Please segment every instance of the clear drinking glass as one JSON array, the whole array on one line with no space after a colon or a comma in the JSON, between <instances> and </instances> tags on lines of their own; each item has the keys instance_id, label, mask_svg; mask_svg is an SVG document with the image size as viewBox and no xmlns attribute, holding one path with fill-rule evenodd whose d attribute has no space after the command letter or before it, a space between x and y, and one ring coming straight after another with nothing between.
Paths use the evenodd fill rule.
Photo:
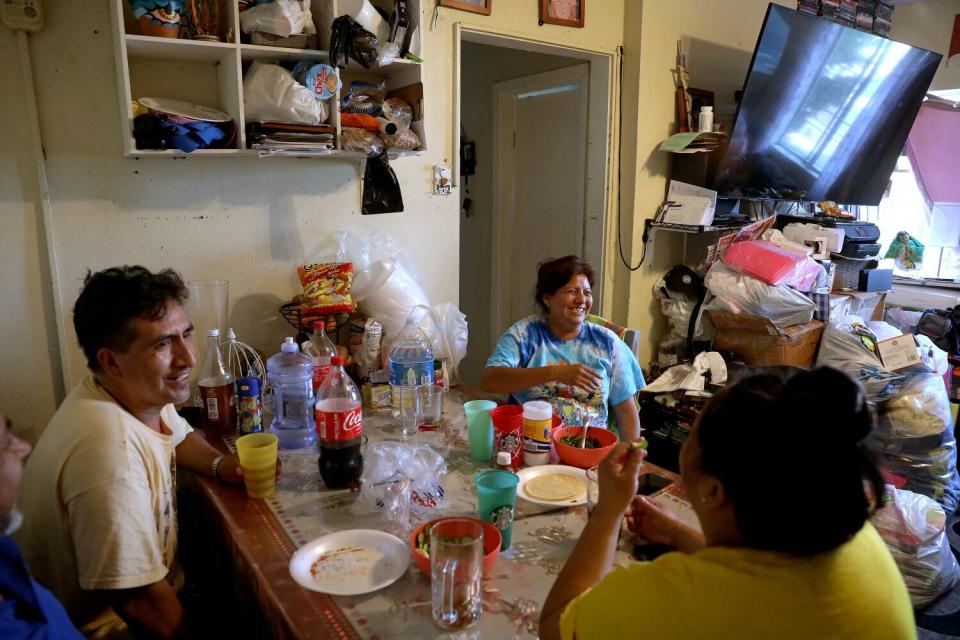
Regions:
<instances>
[{"instance_id":1,"label":"clear drinking glass","mask_svg":"<svg viewBox=\"0 0 960 640\"><path fill-rule=\"evenodd\" d=\"M599 496L598 467L593 467L586 470L587 498L587 502L588 514L592 512L598 502Z\"/></svg>"},{"instance_id":2,"label":"clear drinking glass","mask_svg":"<svg viewBox=\"0 0 960 640\"><path fill-rule=\"evenodd\" d=\"M432 612L434 623L446 629L461 629L472 626L480 620L483 604L482 581L483 553L484 547L482 526L476 521L464 518L450 518L439 522L430 529Z\"/></svg>"},{"instance_id":3,"label":"clear drinking glass","mask_svg":"<svg viewBox=\"0 0 960 640\"><path fill-rule=\"evenodd\" d=\"M404 385L400 387L400 422L402 438L404 440L415 437L417 433L420 417L422 413L421 404L421 393L420 386L412 386Z\"/></svg>"},{"instance_id":4,"label":"clear drinking glass","mask_svg":"<svg viewBox=\"0 0 960 640\"><path fill-rule=\"evenodd\" d=\"M420 388L420 415L418 418L418 428L426 430L434 430L439 429L441 422L443 403L445 392L443 388L436 385L422 385Z\"/></svg>"}]
</instances>

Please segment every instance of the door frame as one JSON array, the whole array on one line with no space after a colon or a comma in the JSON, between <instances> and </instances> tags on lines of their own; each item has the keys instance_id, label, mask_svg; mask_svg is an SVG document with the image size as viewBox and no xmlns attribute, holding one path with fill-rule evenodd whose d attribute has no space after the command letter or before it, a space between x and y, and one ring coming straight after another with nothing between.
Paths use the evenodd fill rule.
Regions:
<instances>
[{"instance_id":1,"label":"door frame","mask_svg":"<svg viewBox=\"0 0 960 640\"><path fill-rule=\"evenodd\" d=\"M509 316L506 303L512 292L507 290L512 264L512 251L505 251L507 236L514 220L514 190L508 188L510 177L516 173L515 154L508 150L515 147L515 103L519 93L551 88L563 84L584 84L586 89L581 96L581 108L585 114L586 121L584 131L585 138L589 141L589 63L583 63L500 82L494 84L492 113L493 119L493 145L492 160L495 167L492 178L492 209L490 318L491 344L495 344L502 331L518 318ZM583 213L578 253L587 260L602 265L602 228L591 228L588 218L588 198L586 177L592 169L587 146L584 150L584 182L582 194ZM592 246L587 247L588 235Z\"/></svg>"},{"instance_id":2,"label":"door frame","mask_svg":"<svg viewBox=\"0 0 960 640\"><path fill-rule=\"evenodd\" d=\"M460 186L459 169L462 41L573 58L589 63L589 85L587 139L588 150L587 179L585 192L586 202L603 202L602 209L598 211L587 209L585 213L588 224L597 224L601 230L601 260L593 265L601 286L596 292L595 310L609 318L613 309L614 278L617 252L616 216L619 187L618 154L620 142L619 126L621 85L618 73L622 55L619 49L595 49L569 46L516 34L458 22L454 24L453 63L453 104L452 131L453 185ZM603 180L589 179L590 172L597 166L603 167Z\"/></svg>"}]
</instances>

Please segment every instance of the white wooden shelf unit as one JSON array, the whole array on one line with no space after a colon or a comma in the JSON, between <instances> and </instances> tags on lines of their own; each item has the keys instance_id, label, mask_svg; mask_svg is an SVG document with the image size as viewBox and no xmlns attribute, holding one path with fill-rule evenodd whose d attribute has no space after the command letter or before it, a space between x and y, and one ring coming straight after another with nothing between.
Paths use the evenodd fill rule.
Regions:
<instances>
[{"instance_id":1,"label":"white wooden shelf unit","mask_svg":"<svg viewBox=\"0 0 960 640\"><path fill-rule=\"evenodd\" d=\"M253 61L258 60L291 63L303 60L329 63L329 54L326 50L285 48L241 43L237 42L211 42L140 35L127 0L109 0L111 7L124 157L259 156L258 150L248 149L243 102L243 76ZM219 109L232 117L239 130L232 148L202 149L189 153L176 150L137 150L133 134L133 100L146 96L180 100ZM398 59L391 64L366 70L352 59L347 69L338 70L343 87L329 102L328 121L336 130L336 149L324 154L310 154L302 157L326 158L365 159L364 154L340 149L339 105L352 80L378 81L385 79L388 91L423 82L421 65L406 59ZM328 46L330 26L337 15L337 0L314 0L313 15L322 46ZM237 0L219 0L224 33L240 34ZM422 154L426 147L423 128L422 102L413 108L421 117L412 127L421 138L422 146L417 151L389 150L390 158ZM413 26L420 24L420 0L408 0Z\"/></svg>"}]
</instances>

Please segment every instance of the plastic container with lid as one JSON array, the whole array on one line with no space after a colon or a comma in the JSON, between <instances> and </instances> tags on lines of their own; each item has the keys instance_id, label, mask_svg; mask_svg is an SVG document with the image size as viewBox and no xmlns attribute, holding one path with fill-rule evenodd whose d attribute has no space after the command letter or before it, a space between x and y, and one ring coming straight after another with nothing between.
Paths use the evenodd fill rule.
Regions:
<instances>
[{"instance_id":1,"label":"plastic container with lid","mask_svg":"<svg viewBox=\"0 0 960 640\"><path fill-rule=\"evenodd\" d=\"M313 358L301 352L293 337L286 337L279 353L270 357L267 362L267 381L272 392L273 419L270 429L278 437L279 445L282 449L298 449L315 445L316 437L314 418L314 398L313 381L315 365Z\"/></svg>"},{"instance_id":2,"label":"plastic container with lid","mask_svg":"<svg viewBox=\"0 0 960 640\"><path fill-rule=\"evenodd\" d=\"M523 433L525 440L531 440L548 448L550 444L551 427L553 408L547 401L535 401L523 403Z\"/></svg>"},{"instance_id":3,"label":"plastic container with lid","mask_svg":"<svg viewBox=\"0 0 960 640\"><path fill-rule=\"evenodd\" d=\"M698 127L698 132L713 132L713 108L710 106L703 106L699 112Z\"/></svg>"}]
</instances>

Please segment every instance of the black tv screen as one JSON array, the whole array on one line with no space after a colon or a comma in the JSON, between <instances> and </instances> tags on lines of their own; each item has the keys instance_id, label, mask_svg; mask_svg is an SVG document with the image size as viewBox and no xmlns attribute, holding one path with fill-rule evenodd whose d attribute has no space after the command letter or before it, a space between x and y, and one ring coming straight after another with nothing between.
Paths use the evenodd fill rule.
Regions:
<instances>
[{"instance_id":1,"label":"black tv screen","mask_svg":"<svg viewBox=\"0 0 960 640\"><path fill-rule=\"evenodd\" d=\"M713 186L721 196L737 198L813 201L831 200L844 204L878 205L926 92L940 62L940 54L896 42L771 3L752 60L727 150L719 164Z\"/></svg>"}]
</instances>

